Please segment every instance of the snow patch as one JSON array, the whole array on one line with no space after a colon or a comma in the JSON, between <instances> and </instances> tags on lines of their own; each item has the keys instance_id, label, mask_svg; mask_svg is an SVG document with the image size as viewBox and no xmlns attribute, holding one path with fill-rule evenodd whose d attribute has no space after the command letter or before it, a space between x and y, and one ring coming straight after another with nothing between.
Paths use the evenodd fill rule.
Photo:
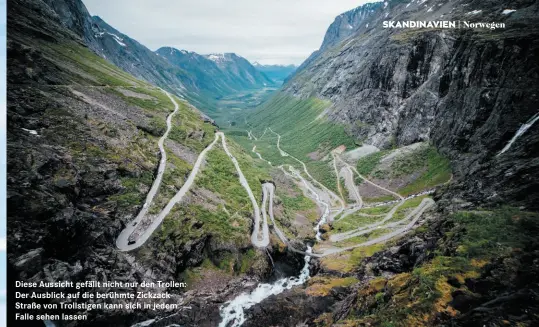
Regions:
<instances>
[{"instance_id":1,"label":"snow patch","mask_svg":"<svg viewBox=\"0 0 539 327\"><path fill-rule=\"evenodd\" d=\"M482 10L476 10L466 13L466 15L474 15L478 14L482 12Z\"/></svg>"},{"instance_id":2,"label":"snow patch","mask_svg":"<svg viewBox=\"0 0 539 327\"><path fill-rule=\"evenodd\" d=\"M35 130L31 130L23 128L21 129L33 135L39 136L37 131Z\"/></svg>"},{"instance_id":3,"label":"snow patch","mask_svg":"<svg viewBox=\"0 0 539 327\"><path fill-rule=\"evenodd\" d=\"M512 13L516 11L517 10L511 9L506 9L502 11L503 16L504 15L507 15Z\"/></svg>"},{"instance_id":4,"label":"snow patch","mask_svg":"<svg viewBox=\"0 0 539 327\"><path fill-rule=\"evenodd\" d=\"M126 44L122 42L123 40L123 39L119 37L115 34L108 32L106 33L110 35L111 35L117 43L121 46L126 47Z\"/></svg>"},{"instance_id":5,"label":"snow patch","mask_svg":"<svg viewBox=\"0 0 539 327\"><path fill-rule=\"evenodd\" d=\"M126 47L126 44L116 39L115 40L120 46L125 47Z\"/></svg>"},{"instance_id":6,"label":"snow patch","mask_svg":"<svg viewBox=\"0 0 539 327\"><path fill-rule=\"evenodd\" d=\"M225 61L225 58L223 54L211 54L207 56L208 59L218 63L221 62Z\"/></svg>"}]
</instances>

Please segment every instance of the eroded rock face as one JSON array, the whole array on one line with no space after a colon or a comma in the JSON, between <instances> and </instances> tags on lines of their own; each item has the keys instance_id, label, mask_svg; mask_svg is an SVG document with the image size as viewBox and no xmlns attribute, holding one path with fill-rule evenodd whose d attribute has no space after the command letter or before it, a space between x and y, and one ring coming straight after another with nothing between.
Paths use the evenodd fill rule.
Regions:
<instances>
[{"instance_id":1,"label":"eroded rock face","mask_svg":"<svg viewBox=\"0 0 539 327\"><path fill-rule=\"evenodd\" d=\"M253 307L246 311L247 321L241 326L247 326L251 327L260 326L294 326L303 324L312 325L314 318L328 311L338 299L347 296L342 292L335 292L334 296L330 297L313 297L306 295L303 290L295 288L275 296L271 296L260 304Z\"/></svg>"},{"instance_id":2,"label":"eroded rock face","mask_svg":"<svg viewBox=\"0 0 539 327\"><path fill-rule=\"evenodd\" d=\"M477 202L486 201L493 203L509 202L537 209L537 198L531 190L539 185L528 177L539 171L539 163L537 157L539 124L533 126L514 143L509 151L497 156L524 123L534 116L539 105L536 87L539 65L537 36L539 27L533 16L539 6L533 1L482 2L465 0L452 2L438 0L427 3L391 1L374 5L365 5L337 17L329 29L321 49L310 57L284 86L284 92L302 98L315 96L330 100L333 105L325 114L330 120L343 124L349 133L364 143L383 148L406 145L421 141L431 141L444 154L452 159L455 180L463 181L455 188L455 193ZM445 20L466 20L470 22L493 21L506 23L506 28L497 30L445 29L382 29L383 21L427 21L441 18ZM509 15L502 12L507 7L517 10Z\"/></svg>"}]
</instances>

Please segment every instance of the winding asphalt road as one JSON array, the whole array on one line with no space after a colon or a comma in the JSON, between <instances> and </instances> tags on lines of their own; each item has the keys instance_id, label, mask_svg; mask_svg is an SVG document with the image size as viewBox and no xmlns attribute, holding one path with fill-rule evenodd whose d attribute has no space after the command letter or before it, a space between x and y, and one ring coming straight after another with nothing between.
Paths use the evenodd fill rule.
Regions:
<instances>
[{"instance_id":1,"label":"winding asphalt road","mask_svg":"<svg viewBox=\"0 0 539 327\"><path fill-rule=\"evenodd\" d=\"M340 181L340 175L337 166L335 156L332 152L333 160L333 165L336 178L336 182L341 199L345 200L342 189Z\"/></svg>"},{"instance_id":2,"label":"winding asphalt road","mask_svg":"<svg viewBox=\"0 0 539 327\"><path fill-rule=\"evenodd\" d=\"M415 197L416 195L405 198L401 195L377 184L367 179L357 171L357 169L346 162L335 153L332 152L334 169L337 171L336 159L338 158L345 166L346 170L345 179L346 187L351 191L359 203L354 207L345 211L345 206L344 201L311 176L307 169L306 165L300 160L292 156L280 148L280 135L276 133L270 128L268 128L273 134L277 135L277 147L281 155L290 157L302 164L305 174L316 183L322 187L329 194L335 198L340 200L341 208L337 214L346 211L341 218L359 210L363 207L364 203L358 190L354 183L354 172L366 182L396 197L398 201L391 201L391 203L398 202L386 215L364 215L371 217L385 217L378 222L339 234L330 235L330 241L337 243L358 236L366 234L380 228L392 228L397 227L413 217L412 222L403 228L386 234L367 242L344 248L331 247L325 249L323 253L312 253L313 256L322 257L358 247L381 243L406 232L413 227L424 211L431 207L435 202L431 199L425 199L408 215L403 219L394 223L384 224L391 219L402 204L409 198ZM319 229L321 225L327 222L330 211L330 204L323 201L314 188L299 172L289 165L289 169L292 174L288 173L283 166L278 167L288 176L301 181L314 197L315 201L325 208L324 213L321 218L315 229L317 233L317 240L321 240ZM274 222L275 230L278 237L294 251L299 252L290 245L286 237ZM274 186L263 186L264 193L263 210L266 211L266 201L267 193L270 193L270 198L272 198ZM272 200L270 200L269 207L271 211L270 218L274 221L272 214ZM262 159L261 155L255 151L257 146L255 145L252 151Z\"/></svg>"},{"instance_id":3,"label":"winding asphalt road","mask_svg":"<svg viewBox=\"0 0 539 327\"><path fill-rule=\"evenodd\" d=\"M321 226L327 223L330 216L330 204L326 202L322 199L317 191L314 186L309 183L298 171L291 166L288 167L293 176L301 181L307 190L309 190L313 196L315 201L323 208L323 213L314 229L316 233L316 238L319 242L322 240L320 230ZM280 168L284 171L284 168Z\"/></svg>"},{"instance_id":4,"label":"winding asphalt road","mask_svg":"<svg viewBox=\"0 0 539 327\"><path fill-rule=\"evenodd\" d=\"M274 218L273 210L274 196L275 186L271 183L265 183L262 185L263 189L263 202L262 209L264 213L267 208L275 233L278 237L288 248L290 250L297 253L317 257L322 257L318 254L314 254L311 252L307 252L296 249L295 247L291 245L288 239L282 231L281 231ZM269 196L269 206L266 205L268 196Z\"/></svg>"},{"instance_id":5,"label":"winding asphalt road","mask_svg":"<svg viewBox=\"0 0 539 327\"><path fill-rule=\"evenodd\" d=\"M381 186L367 179L357 171L357 169L349 164L340 157L334 154L334 157L339 159L346 167L350 171L351 175L352 184L354 185L353 181L353 172L355 172L361 179L370 184L396 197L400 201L397 205L397 208L401 206L405 202L405 198L399 194ZM339 220L344 218L349 215L359 210L359 209L354 208L349 210L342 215ZM359 194L356 187L354 186L354 190ZM361 201L361 208L363 205L363 201Z\"/></svg>"},{"instance_id":6,"label":"winding asphalt road","mask_svg":"<svg viewBox=\"0 0 539 327\"><path fill-rule=\"evenodd\" d=\"M341 248L333 247L324 249L322 253L307 253L304 251L298 250L291 245L288 239L276 224L273 212L274 194L275 186L271 183L266 183L262 185L263 191L262 211L264 216L267 209L273 225L273 228L276 234L282 242L286 244L289 249L294 252L319 258L350 250L359 247L369 246L380 243L384 243L391 239L404 234L411 230L426 210L432 207L435 203L432 199L428 198L423 199L421 203L410 213L405 218L401 220L377 227L367 228L364 230L363 234L369 233L378 228L392 228L397 227L410 220L411 220L408 224L403 227L381 236L365 242L351 246ZM269 206L267 203L269 197Z\"/></svg>"},{"instance_id":7,"label":"winding asphalt road","mask_svg":"<svg viewBox=\"0 0 539 327\"><path fill-rule=\"evenodd\" d=\"M130 245L128 243L128 238L135 230L138 225L146 215L152 201L160 186L166 166L167 156L164 147L164 142L168 136L172 126L172 118L179 111L179 106L172 96L168 92L163 91L169 98L174 105L174 111L170 114L168 116L166 120L167 130L158 141L158 146L160 151L161 157L158 169L157 175L148 193L142 209L134 220L130 222L117 238L116 244L119 249L123 251L129 251L137 248L145 242L161 222L164 217L157 218L153 221L158 221L157 225L152 224L140 237L136 242Z\"/></svg>"},{"instance_id":8,"label":"winding asphalt road","mask_svg":"<svg viewBox=\"0 0 539 327\"><path fill-rule=\"evenodd\" d=\"M176 203L180 202L191 186L203 162L207 152L211 150L219 138L219 134L216 132L214 141L200 153L195 163L191 172L186 181L172 199L171 198L165 207L145 230L137 239L134 243L129 244L128 238L135 230L137 225L145 218L147 211L160 184L163 172L158 173L159 180L156 178L150 192L154 191L153 194L148 194L147 200L145 205L137 217L127 225L117 238L116 245L120 251L131 251L143 245L149 238L169 213ZM164 172L164 165L162 160L158 171L161 171L161 166L162 164ZM157 188L154 190L154 188L157 184Z\"/></svg>"},{"instance_id":9,"label":"winding asphalt road","mask_svg":"<svg viewBox=\"0 0 539 327\"><path fill-rule=\"evenodd\" d=\"M431 198L426 198L422 200L419 206L414 209L410 214L406 216L403 220L385 225L380 226L380 228L389 228L394 227L412 218L413 218L407 225L401 228L391 232L365 242L346 247L340 248L329 248L324 250L320 256L326 256L336 254L341 252L348 251L355 248L368 246L381 243L384 243L396 237L401 236L410 231L420 218L423 213L428 209L434 206L435 202Z\"/></svg>"},{"instance_id":10,"label":"winding asphalt road","mask_svg":"<svg viewBox=\"0 0 539 327\"><path fill-rule=\"evenodd\" d=\"M289 157L293 159L302 165L304 173L315 183L320 187L332 197L339 202L340 208L335 214L328 217L328 222L333 221L333 217L337 216L344 211L346 205L343 199L342 199L324 185L314 178L309 172L304 162L293 156L281 149L280 145L281 135L275 132L270 128L268 128L271 132L277 136L277 147L282 157Z\"/></svg>"},{"instance_id":11,"label":"winding asphalt road","mask_svg":"<svg viewBox=\"0 0 539 327\"><path fill-rule=\"evenodd\" d=\"M237 160L228 149L225 136L222 132L216 132L213 142L204 149L199 155L187 179L178 192L172 197L164 208L152 221L150 225L138 237L135 242L129 242L129 238L146 216L149 208L161 184L167 161L166 152L164 148L164 142L168 136L172 126L172 117L179 111L179 105L171 95L167 92L163 91L169 98L174 105L175 109L166 119L167 129L163 136L158 140L158 146L161 153L161 157L157 175L147 195L145 204L135 219L128 223L120 233L116 240L116 246L121 251L130 251L136 249L144 244L158 227L176 204L181 201L192 185L208 152L209 152L221 137L223 149L230 158L236 168L239 178L240 184L245 188L253 206L254 214L254 226L251 241L254 246L259 247L266 247L269 243L269 229L267 223L267 219L265 219L262 227L262 233L260 233L260 210L253 193L239 165Z\"/></svg>"},{"instance_id":12,"label":"winding asphalt road","mask_svg":"<svg viewBox=\"0 0 539 327\"><path fill-rule=\"evenodd\" d=\"M261 248L263 248L269 245L269 230L266 217L264 217L264 222L262 228L262 238L260 238L260 209L255 198L253 193L240 167L238 162L234 156L229 152L224 135L221 131L215 134L221 136L223 149L230 158L234 165L239 176L240 184L244 187L247 192L252 204L254 211L254 226L253 231L251 237L251 241L254 246Z\"/></svg>"}]
</instances>

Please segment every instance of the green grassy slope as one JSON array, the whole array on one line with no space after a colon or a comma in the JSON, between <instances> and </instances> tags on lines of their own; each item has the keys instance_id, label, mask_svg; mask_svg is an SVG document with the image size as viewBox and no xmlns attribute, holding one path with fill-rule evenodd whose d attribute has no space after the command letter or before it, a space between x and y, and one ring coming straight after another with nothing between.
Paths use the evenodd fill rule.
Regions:
<instances>
[{"instance_id":1,"label":"green grassy slope","mask_svg":"<svg viewBox=\"0 0 539 327\"><path fill-rule=\"evenodd\" d=\"M297 162L290 158L282 157L276 148L277 136L267 131L263 139L254 142L248 140L244 130L252 130L257 137L261 135L267 127L271 127L273 131L281 135L281 148L306 163L312 175L330 188L336 191L336 180L330 165L330 158L324 158L331 150L340 145L344 145L350 148L355 146L354 140L345 133L343 126L329 122L322 114L330 105L329 102L314 98L303 100L296 99L290 96L281 93L274 96L246 117L242 124L241 120L236 127L228 129L227 132L239 143L249 150L253 145L257 145L257 150L267 160L271 161L273 165L291 164L299 168L301 167Z\"/></svg>"},{"instance_id":2,"label":"green grassy slope","mask_svg":"<svg viewBox=\"0 0 539 327\"><path fill-rule=\"evenodd\" d=\"M364 325L389 326L438 326L440 317L447 319L456 316L460 310L466 310L467 305L487 303L494 292L505 291L509 294L520 289L535 288L524 275L532 276L538 269L529 265L530 256L524 251L532 249L537 250L536 234L539 227L537 214L523 211L515 208L500 208L493 210L478 212L457 212L445 219L445 232L441 237L427 260L410 271L397 274L389 277L379 276L360 288L357 294L357 302L345 318L338 323L348 326ZM517 310L526 304L501 296L495 300L503 304L506 310ZM534 325L524 323L516 325L529 326ZM508 320L501 324L512 325ZM433 227L426 227L420 234ZM487 320L477 317L482 322ZM499 305L493 301L491 305ZM486 311L486 315L494 315Z\"/></svg>"},{"instance_id":3,"label":"green grassy slope","mask_svg":"<svg viewBox=\"0 0 539 327\"><path fill-rule=\"evenodd\" d=\"M451 170L450 161L439 153L436 148L431 145L423 144L419 148L408 153L402 154L393 159L388 167L383 167L381 162L383 158L398 150L386 150L373 153L359 159L356 164L359 173L369 178L388 181L414 175L415 177L409 182L395 190L404 196L421 192L442 184L448 181L451 177Z\"/></svg>"}]
</instances>

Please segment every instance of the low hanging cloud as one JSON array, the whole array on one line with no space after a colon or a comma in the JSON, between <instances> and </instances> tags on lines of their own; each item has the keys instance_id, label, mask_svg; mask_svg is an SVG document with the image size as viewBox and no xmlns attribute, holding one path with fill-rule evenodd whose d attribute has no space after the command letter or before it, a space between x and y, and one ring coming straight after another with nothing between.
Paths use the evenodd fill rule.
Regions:
<instances>
[{"instance_id":1,"label":"low hanging cloud","mask_svg":"<svg viewBox=\"0 0 539 327\"><path fill-rule=\"evenodd\" d=\"M204 54L211 53L234 52L250 60L268 64L299 64L321 45L326 30L337 15L368 2L364 0L341 0L337 1L317 0L184 0L173 1L159 0L152 1L142 0L82 0L92 15L98 15L115 28L154 50L162 46L170 46Z\"/></svg>"}]
</instances>

